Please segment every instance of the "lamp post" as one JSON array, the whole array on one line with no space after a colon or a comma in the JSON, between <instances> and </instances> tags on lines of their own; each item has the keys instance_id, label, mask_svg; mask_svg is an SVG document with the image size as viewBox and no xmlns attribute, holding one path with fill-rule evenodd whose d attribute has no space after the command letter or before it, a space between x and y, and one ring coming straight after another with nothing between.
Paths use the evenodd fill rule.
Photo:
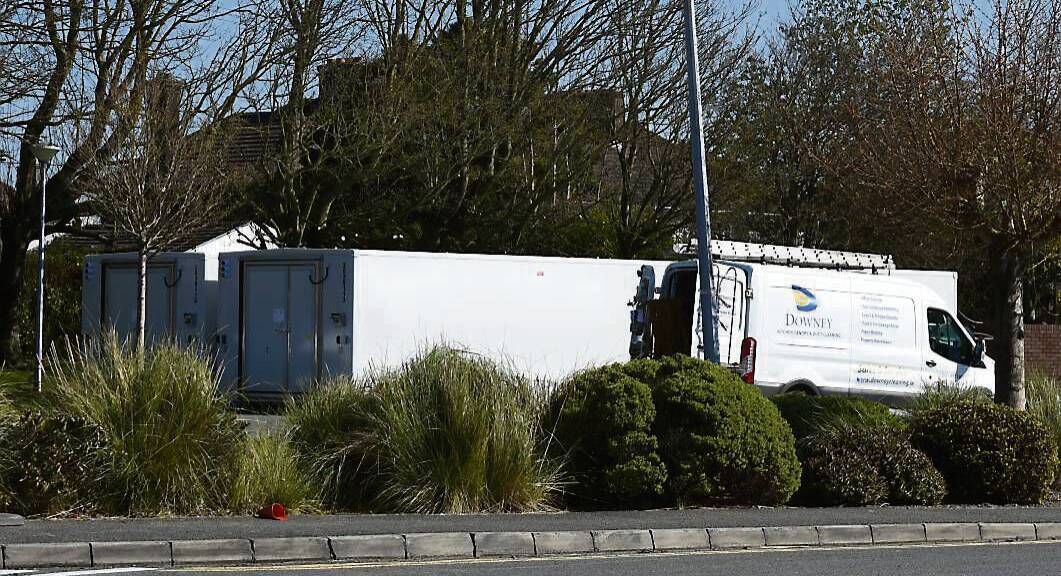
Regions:
<instances>
[{"instance_id":1,"label":"lamp post","mask_svg":"<svg viewBox=\"0 0 1061 576\"><path fill-rule=\"evenodd\" d=\"M42 391L43 367L43 354L44 286L46 203L46 193L47 171L48 165L59 151L58 147L45 142L38 142L32 146L32 153L41 166L41 190L40 213L40 225L38 251L37 314L36 370L35 384L38 393Z\"/></svg>"},{"instance_id":2,"label":"lamp post","mask_svg":"<svg viewBox=\"0 0 1061 576\"><path fill-rule=\"evenodd\" d=\"M713 295L712 276L713 266L710 248L710 223L709 200L706 178L706 169L703 139L702 110L699 77L698 54L698 42L696 28L695 0L685 0L684 18L687 61L688 104L690 122L690 136L692 152L692 164L695 188L696 230L700 293L701 321L704 358L717 364L720 356L718 344L716 318L716 301Z\"/></svg>"}]
</instances>

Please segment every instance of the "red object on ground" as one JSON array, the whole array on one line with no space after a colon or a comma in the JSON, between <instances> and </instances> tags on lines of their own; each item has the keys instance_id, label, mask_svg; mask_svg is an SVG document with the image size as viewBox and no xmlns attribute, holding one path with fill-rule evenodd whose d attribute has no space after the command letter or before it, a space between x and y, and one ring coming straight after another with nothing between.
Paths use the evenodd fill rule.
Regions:
<instances>
[{"instance_id":1,"label":"red object on ground","mask_svg":"<svg viewBox=\"0 0 1061 576\"><path fill-rule=\"evenodd\" d=\"M259 510L258 515L259 518L276 520L280 521L284 521L288 519L285 506L279 503L272 503L274 504L264 506Z\"/></svg>"}]
</instances>

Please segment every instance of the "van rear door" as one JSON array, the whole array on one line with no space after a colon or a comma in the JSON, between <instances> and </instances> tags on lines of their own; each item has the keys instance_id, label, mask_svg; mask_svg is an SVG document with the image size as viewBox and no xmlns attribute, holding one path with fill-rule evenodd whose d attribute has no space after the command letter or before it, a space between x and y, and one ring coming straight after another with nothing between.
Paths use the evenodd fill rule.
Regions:
<instances>
[{"instance_id":1,"label":"van rear door","mask_svg":"<svg viewBox=\"0 0 1061 576\"><path fill-rule=\"evenodd\" d=\"M741 345L746 333L748 308L747 295L748 282L746 269L725 263L715 263L713 277L715 282L714 296L718 304L716 320L718 327L718 337L720 364L734 366L740 363Z\"/></svg>"}]
</instances>

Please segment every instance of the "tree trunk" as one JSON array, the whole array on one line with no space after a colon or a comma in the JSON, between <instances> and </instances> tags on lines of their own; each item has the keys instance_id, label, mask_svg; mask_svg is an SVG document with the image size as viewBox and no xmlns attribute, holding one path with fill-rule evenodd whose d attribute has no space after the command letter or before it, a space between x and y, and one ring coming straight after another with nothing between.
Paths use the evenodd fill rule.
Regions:
<instances>
[{"instance_id":1,"label":"tree trunk","mask_svg":"<svg viewBox=\"0 0 1061 576\"><path fill-rule=\"evenodd\" d=\"M4 303L0 307L0 365L11 365L21 359L21 353L18 349L16 336L18 327L17 306L21 293L26 255L28 247L24 219L14 216L0 221L0 302Z\"/></svg>"},{"instance_id":2,"label":"tree trunk","mask_svg":"<svg viewBox=\"0 0 1061 576\"><path fill-rule=\"evenodd\" d=\"M147 273L147 251L141 248L138 252L138 263L137 286L138 290L137 305L136 346L136 351L143 351L145 344L146 322L146 295Z\"/></svg>"},{"instance_id":3,"label":"tree trunk","mask_svg":"<svg viewBox=\"0 0 1061 576\"><path fill-rule=\"evenodd\" d=\"M1025 384L1023 296L1023 282L1022 271L1016 258L1011 255L1002 254L997 257L994 293L992 298L995 308L995 328L997 344L995 401L1023 411L1026 407Z\"/></svg>"}]
</instances>

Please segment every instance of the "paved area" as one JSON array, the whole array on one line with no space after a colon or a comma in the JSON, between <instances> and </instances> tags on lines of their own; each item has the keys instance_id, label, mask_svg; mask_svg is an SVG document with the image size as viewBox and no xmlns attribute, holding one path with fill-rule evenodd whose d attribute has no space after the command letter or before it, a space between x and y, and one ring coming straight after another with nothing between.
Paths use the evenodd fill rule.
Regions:
<instances>
[{"instance_id":1,"label":"paved area","mask_svg":"<svg viewBox=\"0 0 1061 576\"><path fill-rule=\"evenodd\" d=\"M296 516L285 522L245 518L98 519L88 520L28 520L24 526L0 526L0 544L61 542L154 541L241 538L250 539L305 536L327 536L369 534L399 534L429 532L505 532L689 528L759 526L804 526L823 525L979 522L1061 522L1061 507L960 507L948 508L876 507L811 509L785 508L753 509L712 509L567 513L466 515L362 515Z\"/></svg>"}]
</instances>

